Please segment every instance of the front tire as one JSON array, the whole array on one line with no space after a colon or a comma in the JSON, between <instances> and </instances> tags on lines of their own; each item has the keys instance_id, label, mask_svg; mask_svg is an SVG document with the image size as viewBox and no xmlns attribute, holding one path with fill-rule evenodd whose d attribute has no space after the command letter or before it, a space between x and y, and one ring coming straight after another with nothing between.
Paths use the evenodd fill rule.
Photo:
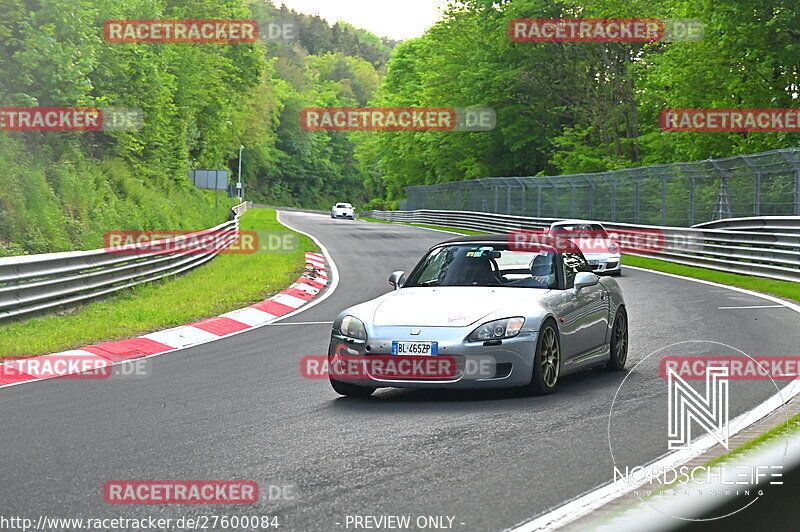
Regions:
<instances>
[{"instance_id":1,"label":"front tire","mask_svg":"<svg viewBox=\"0 0 800 532\"><path fill-rule=\"evenodd\" d=\"M624 307L620 307L617 312L615 318L612 328L610 346L610 356L605 368L610 371L619 371L624 369L627 360L628 348L628 320L626 311Z\"/></svg>"},{"instance_id":2,"label":"front tire","mask_svg":"<svg viewBox=\"0 0 800 532\"><path fill-rule=\"evenodd\" d=\"M527 388L533 395L546 395L555 393L560 372L561 357L559 333L554 321L548 319L543 326L537 338L536 351L534 357L531 381Z\"/></svg>"},{"instance_id":3,"label":"front tire","mask_svg":"<svg viewBox=\"0 0 800 532\"><path fill-rule=\"evenodd\" d=\"M339 394L344 396L365 398L370 396L375 392L375 388L364 387L336 380L330 379L330 383L333 389Z\"/></svg>"}]
</instances>

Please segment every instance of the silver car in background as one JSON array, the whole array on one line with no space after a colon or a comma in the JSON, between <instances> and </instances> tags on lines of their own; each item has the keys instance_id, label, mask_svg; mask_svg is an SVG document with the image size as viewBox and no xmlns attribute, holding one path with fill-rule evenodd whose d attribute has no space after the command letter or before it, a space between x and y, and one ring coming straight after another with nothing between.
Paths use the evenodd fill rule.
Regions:
<instances>
[{"instance_id":1,"label":"silver car in background","mask_svg":"<svg viewBox=\"0 0 800 532\"><path fill-rule=\"evenodd\" d=\"M622 292L614 279L597 277L592 271L579 249L571 243L560 249L544 246L535 250L519 251L509 244L509 235L480 235L449 240L432 247L408 275L400 271L392 273L389 280L395 291L342 311L334 321L328 353L329 368L343 360L364 362L365 371L354 376L329 373L330 382L336 392L349 396L369 396L379 387L436 388L472 389L477 388L526 387L535 395L555 392L560 376L592 367L620 370L625 366L628 346L628 321ZM444 355L457 361L457 371L444 377L415 374L409 378L370 373L372 357L391 360L398 356L430 361ZM491 361L489 369L472 374L467 371L470 360Z\"/></svg>"},{"instance_id":2,"label":"silver car in background","mask_svg":"<svg viewBox=\"0 0 800 532\"><path fill-rule=\"evenodd\" d=\"M605 273L616 276L621 275L622 268L621 247L613 233L609 233L601 223L583 220L564 220L551 224L549 234L554 237L565 236L571 239L581 250L592 270L597 273Z\"/></svg>"}]
</instances>

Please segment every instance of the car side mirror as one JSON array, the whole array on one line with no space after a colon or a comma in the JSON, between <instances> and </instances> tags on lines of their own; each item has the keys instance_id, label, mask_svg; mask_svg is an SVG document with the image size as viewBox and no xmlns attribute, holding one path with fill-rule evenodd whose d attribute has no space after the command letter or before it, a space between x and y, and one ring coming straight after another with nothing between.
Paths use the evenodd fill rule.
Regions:
<instances>
[{"instance_id":1,"label":"car side mirror","mask_svg":"<svg viewBox=\"0 0 800 532\"><path fill-rule=\"evenodd\" d=\"M576 291L580 290L580 289L596 285L599 283L599 279L597 275L593 273L589 272L579 272L576 276L574 282L574 287Z\"/></svg>"},{"instance_id":2,"label":"car side mirror","mask_svg":"<svg viewBox=\"0 0 800 532\"><path fill-rule=\"evenodd\" d=\"M405 271L394 271L389 277L389 284L393 286L397 290L401 288L403 279L405 275Z\"/></svg>"}]
</instances>

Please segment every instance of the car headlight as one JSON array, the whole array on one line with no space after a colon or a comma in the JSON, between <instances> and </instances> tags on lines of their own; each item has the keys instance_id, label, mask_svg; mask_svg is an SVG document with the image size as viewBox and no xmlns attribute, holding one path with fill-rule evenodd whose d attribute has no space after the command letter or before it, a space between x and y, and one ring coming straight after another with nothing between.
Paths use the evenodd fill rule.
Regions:
<instances>
[{"instance_id":1,"label":"car headlight","mask_svg":"<svg viewBox=\"0 0 800 532\"><path fill-rule=\"evenodd\" d=\"M341 335L354 339L364 341L367 339L366 330L363 322L359 319L353 316L347 315L343 319L339 327L339 331Z\"/></svg>"},{"instance_id":2,"label":"car headlight","mask_svg":"<svg viewBox=\"0 0 800 532\"><path fill-rule=\"evenodd\" d=\"M496 340L514 337L518 335L525 321L521 316L512 318L497 320L483 324L472 332L469 337L469 341L479 341Z\"/></svg>"},{"instance_id":3,"label":"car headlight","mask_svg":"<svg viewBox=\"0 0 800 532\"><path fill-rule=\"evenodd\" d=\"M620 248L619 244L615 243L614 243L610 245L608 249L608 252L614 254L619 253L620 249Z\"/></svg>"}]
</instances>

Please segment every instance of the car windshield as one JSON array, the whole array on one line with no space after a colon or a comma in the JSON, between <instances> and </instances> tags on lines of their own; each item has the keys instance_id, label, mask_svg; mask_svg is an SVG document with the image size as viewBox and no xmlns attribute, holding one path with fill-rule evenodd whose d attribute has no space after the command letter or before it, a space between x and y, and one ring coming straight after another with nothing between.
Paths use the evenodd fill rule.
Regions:
<instances>
[{"instance_id":1,"label":"car windshield","mask_svg":"<svg viewBox=\"0 0 800 532\"><path fill-rule=\"evenodd\" d=\"M595 236L600 236L607 238L608 234L604 227L600 224L582 223L576 223L574 224L566 224L554 226L551 231L552 234L557 235L567 235L572 236L585 234L589 234Z\"/></svg>"},{"instance_id":2,"label":"car windshield","mask_svg":"<svg viewBox=\"0 0 800 532\"><path fill-rule=\"evenodd\" d=\"M341 203L336 205L337 208L349 208L352 206L349 204L345 203Z\"/></svg>"},{"instance_id":3,"label":"car windshield","mask_svg":"<svg viewBox=\"0 0 800 532\"><path fill-rule=\"evenodd\" d=\"M557 283L555 262L556 254L549 251L536 251L528 252L509 250L507 244L474 244L470 243L439 247L431 251L411 274L404 287L439 286L499 286L533 288L556 288Z\"/></svg>"}]
</instances>

